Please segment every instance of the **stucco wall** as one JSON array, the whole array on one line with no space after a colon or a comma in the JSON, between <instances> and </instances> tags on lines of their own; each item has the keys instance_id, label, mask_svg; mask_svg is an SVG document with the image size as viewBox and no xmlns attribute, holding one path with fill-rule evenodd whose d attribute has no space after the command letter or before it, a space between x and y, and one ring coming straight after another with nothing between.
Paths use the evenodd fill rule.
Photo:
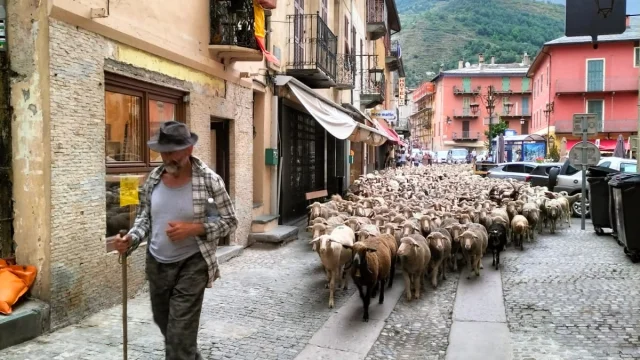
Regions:
<instances>
[{"instance_id":1,"label":"stucco wall","mask_svg":"<svg viewBox=\"0 0 640 360\"><path fill-rule=\"evenodd\" d=\"M241 180L252 177L251 152L233 151L234 148L251 147L251 90L230 84L224 89L224 83L219 80L200 81L208 76L174 64L163 65L162 60L120 45L103 37L56 20L51 20L50 27L51 127L51 285L52 327L74 322L93 312L120 302L120 266L115 255L105 255L105 165L104 70L114 71L134 78L189 91L191 99L187 111L187 120L193 131L198 133L200 140L193 153L209 163L210 117L215 116L231 119L231 174L230 187L240 222L235 241L245 244L250 223L251 190L242 187ZM131 256L129 274L129 293L133 294L144 285L144 248ZM160 73L164 68L171 76ZM145 65L155 71L144 69Z\"/></svg>"}]
</instances>

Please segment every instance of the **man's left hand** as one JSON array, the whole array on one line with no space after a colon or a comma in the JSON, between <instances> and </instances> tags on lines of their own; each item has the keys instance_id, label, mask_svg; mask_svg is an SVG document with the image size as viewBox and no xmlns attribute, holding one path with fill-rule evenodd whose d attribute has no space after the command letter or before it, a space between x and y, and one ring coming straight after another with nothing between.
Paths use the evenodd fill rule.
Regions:
<instances>
[{"instance_id":1,"label":"man's left hand","mask_svg":"<svg viewBox=\"0 0 640 360\"><path fill-rule=\"evenodd\" d=\"M190 237L199 235L199 231L202 226L202 224L191 223L187 222L169 222L168 227L166 231L167 235L171 241L182 241Z\"/></svg>"}]
</instances>

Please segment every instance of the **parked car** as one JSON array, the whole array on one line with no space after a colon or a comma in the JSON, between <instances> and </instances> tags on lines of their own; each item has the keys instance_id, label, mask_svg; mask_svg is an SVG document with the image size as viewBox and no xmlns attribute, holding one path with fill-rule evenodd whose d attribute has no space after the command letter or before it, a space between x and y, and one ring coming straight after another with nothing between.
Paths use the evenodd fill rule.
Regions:
<instances>
[{"instance_id":1,"label":"parked car","mask_svg":"<svg viewBox=\"0 0 640 360\"><path fill-rule=\"evenodd\" d=\"M562 163L546 163L540 164L524 179L533 186L550 186L550 174L552 169L558 169L555 181L555 186L551 190L556 192L565 191L570 195L576 194L582 192L582 175L581 171L570 164L569 159ZM573 205L572 210L573 216L581 217L581 201L576 201ZM586 216L589 216L589 212L588 193L587 194L587 201L585 205Z\"/></svg>"},{"instance_id":2,"label":"parked car","mask_svg":"<svg viewBox=\"0 0 640 360\"><path fill-rule=\"evenodd\" d=\"M626 173L637 173L637 163L635 159L628 159L616 157L602 157L599 162L597 166L605 167Z\"/></svg>"},{"instance_id":3,"label":"parked car","mask_svg":"<svg viewBox=\"0 0 640 360\"><path fill-rule=\"evenodd\" d=\"M446 151L438 151L436 152L436 156L435 158L437 163L446 163L447 161L447 157L448 151L444 150Z\"/></svg>"},{"instance_id":4,"label":"parked car","mask_svg":"<svg viewBox=\"0 0 640 360\"><path fill-rule=\"evenodd\" d=\"M527 176L535 169L538 164L533 162L512 162L508 163L496 164L498 165L487 172L487 177L491 178L510 179L525 181Z\"/></svg>"},{"instance_id":5,"label":"parked car","mask_svg":"<svg viewBox=\"0 0 640 360\"><path fill-rule=\"evenodd\" d=\"M452 162L455 163L459 164L466 163L469 152L467 149L461 148L455 148L457 149L453 149L449 150L451 157Z\"/></svg>"}]
</instances>

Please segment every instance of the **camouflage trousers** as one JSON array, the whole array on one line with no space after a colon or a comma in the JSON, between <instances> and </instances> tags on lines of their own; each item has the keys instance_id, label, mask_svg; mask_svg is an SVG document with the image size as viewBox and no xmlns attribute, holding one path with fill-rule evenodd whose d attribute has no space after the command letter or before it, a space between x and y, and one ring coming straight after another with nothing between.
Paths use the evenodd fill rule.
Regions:
<instances>
[{"instance_id":1,"label":"camouflage trousers","mask_svg":"<svg viewBox=\"0 0 640 360\"><path fill-rule=\"evenodd\" d=\"M167 360L198 360L203 359L199 352L197 344L197 338L204 293L208 279L208 269L207 264L200 252L184 260L173 263L159 263L147 250L146 265L146 273L149 284L151 304L154 321L158 326L165 339L165 351Z\"/></svg>"}]
</instances>

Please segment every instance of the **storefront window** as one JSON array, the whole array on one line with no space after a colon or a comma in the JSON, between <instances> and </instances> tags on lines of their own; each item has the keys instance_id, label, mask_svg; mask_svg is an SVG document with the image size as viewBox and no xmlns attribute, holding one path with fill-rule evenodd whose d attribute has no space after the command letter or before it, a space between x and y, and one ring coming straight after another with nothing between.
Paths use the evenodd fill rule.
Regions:
<instances>
[{"instance_id":1,"label":"storefront window","mask_svg":"<svg viewBox=\"0 0 640 360\"><path fill-rule=\"evenodd\" d=\"M162 122L171 120L186 121L183 100L185 93L113 74L105 73L105 161L107 173L106 182L106 213L107 237L115 236L120 230L129 230L133 224L139 201L139 193L149 172L161 162L160 154L149 150L146 143L156 135Z\"/></svg>"}]
</instances>

